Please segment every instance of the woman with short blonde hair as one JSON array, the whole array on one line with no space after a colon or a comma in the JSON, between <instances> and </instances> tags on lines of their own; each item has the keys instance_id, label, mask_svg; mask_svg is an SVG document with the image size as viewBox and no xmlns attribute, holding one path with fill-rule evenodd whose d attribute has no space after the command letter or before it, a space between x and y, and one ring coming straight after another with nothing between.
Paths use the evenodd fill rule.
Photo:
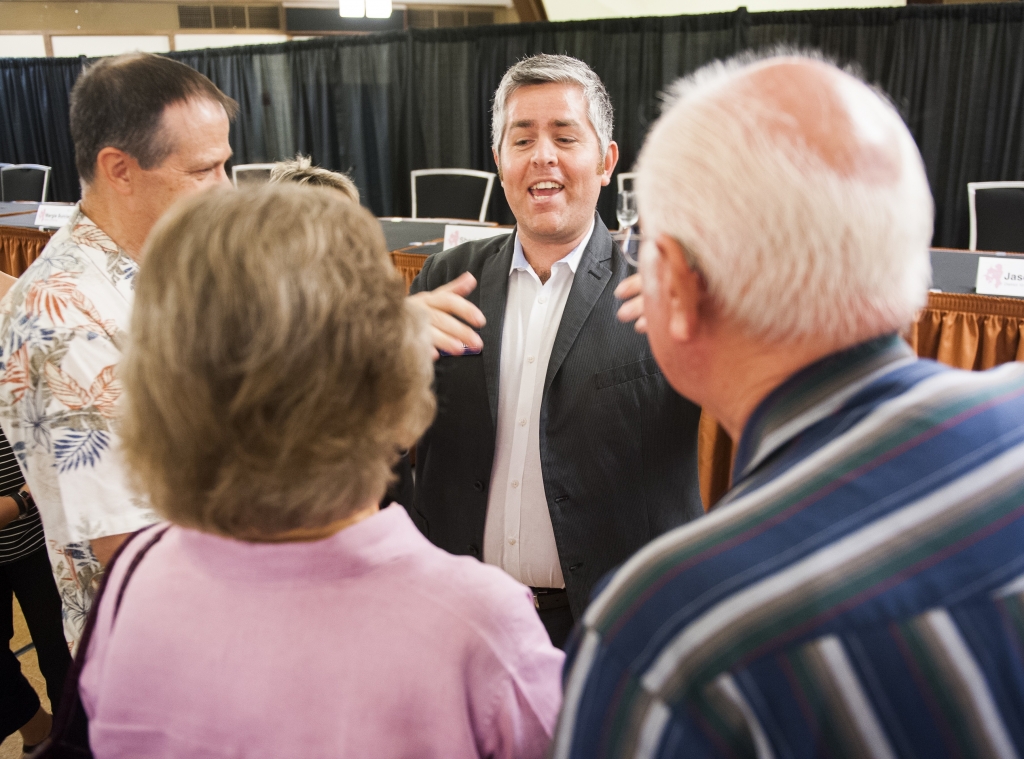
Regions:
<instances>
[{"instance_id":1,"label":"woman with short blonde hair","mask_svg":"<svg viewBox=\"0 0 1024 759\"><path fill-rule=\"evenodd\" d=\"M129 346L121 368L125 384L130 387L122 433L127 460L160 514L181 525L243 539L292 530L320 528L351 514L385 486L397 449L409 447L433 419L432 362L419 337L418 320L406 306L404 281L391 264L377 220L325 189L299 192L283 187L242 198L208 196L173 215L155 233L145 270L139 278Z\"/></svg>"},{"instance_id":2,"label":"woman with short blonde hair","mask_svg":"<svg viewBox=\"0 0 1024 759\"><path fill-rule=\"evenodd\" d=\"M338 191L355 203L360 203L359 191L352 179L344 173L336 172L317 166L313 166L311 158L299 154L293 160L277 162L271 172L270 183L285 183L289 182L311 186L327 187Z\"/></svg>"},{"instance_id":3,"label":"woman with short blonde hair","mask_svg":"<svg viewBox=\"0 0 1024 759\"><path fill-rule=\"evenodd\" d=\"M332 191L284 185L204 195L176 207L153 231L138 280L130 343L122 368L126 402L122 427L125 455L140 487L172 526L162 535L132 541L113 566L97 617L80 684L96 757L229 755L241 757L320 756L543 756L560 704L561 653L551 647L526 589L495 568L432 547L398 504L377 510L399 450L410 446L433 418L432 363L422 320L405 299L404 283L387 256L381 231L372 216Z\"/></svg>"}]
</instances>

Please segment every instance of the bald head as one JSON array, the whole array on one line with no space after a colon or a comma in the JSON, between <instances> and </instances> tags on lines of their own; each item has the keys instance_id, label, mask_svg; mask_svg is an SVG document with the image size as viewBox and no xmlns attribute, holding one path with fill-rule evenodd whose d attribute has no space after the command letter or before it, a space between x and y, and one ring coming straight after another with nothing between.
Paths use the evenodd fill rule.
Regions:
<instances>
[{"instance_id":1,"label":"bald head","mask_svg":"<svg viewBox=\"0 0 1024 759\"><path fill-rule=\"evenodd\" d=\"M721 313L754 336L777 341L824 335L838 342L854 342L904 327L923 302L930 278L928 251L932 222L932 201L919 154L905 125L890 104L858 79L821 60L798 56L782 56L753 61L737 61L709 66L676 85L673 100L652 130L639 161L638 191L645 233L664 233L679 241L692 254Z\"/></svg>"},{"instance_id":2,"label":"bald head","mask_svg":"<svg viewBox=\"0 0 1024 759\"><path fill-rule=\"evenodd\" d=\"M771 139L784 142L796 150L805 150L819 159L839 176L880 184L899 180L900 158L896 130L884 104L864 84L834 67L818 61L804 58L779 58L753 67L725 85L715 97L725 106L741 107L745 104L757 103L756 114Z\"/></svg>"}]
</instances>

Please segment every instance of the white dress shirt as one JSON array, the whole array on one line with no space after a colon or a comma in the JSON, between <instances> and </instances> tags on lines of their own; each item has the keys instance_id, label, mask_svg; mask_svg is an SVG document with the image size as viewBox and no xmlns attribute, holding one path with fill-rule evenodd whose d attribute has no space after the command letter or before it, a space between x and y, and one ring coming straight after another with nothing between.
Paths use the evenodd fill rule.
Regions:
<instances>
[{"instance_id":1,"label":"white dress shirt","mask_svg":"<svg viewBox=\"0 0 1024 759\"><path fill-rule=\"evenodd\" d=\"M552 266L550 278L544 284L526 259L518 234L515 240L502 337L496 441L484 537L484 561L500 567L522 583L532 587L563 588L564 584L543 481L539 447L539 424L545 378L552 348L577 267L593 232L593 224L580 244Z\"/></svg>"}]
</instances>

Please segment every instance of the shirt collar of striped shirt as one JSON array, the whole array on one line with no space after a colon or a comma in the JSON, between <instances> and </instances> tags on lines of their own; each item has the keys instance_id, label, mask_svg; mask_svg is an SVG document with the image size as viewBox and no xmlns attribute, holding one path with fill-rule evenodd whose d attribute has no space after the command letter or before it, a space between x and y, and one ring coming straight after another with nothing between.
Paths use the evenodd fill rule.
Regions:
<instances>
[{"instance_id":1,"label":"shirt collar of striped shirt","mask_svg":"<svg viewBox=\"0 0 1024 759\"><path fill-rule=\"evenodd\" d=\"M862 389L883 375L917 359L905 341L896 334L888 334L830 355L798 371L769 394L757 407L745 426L737 451L734 468L733 485L752 472L774 452L812 425L840 409Z\"/></svg>"}]
</instances>

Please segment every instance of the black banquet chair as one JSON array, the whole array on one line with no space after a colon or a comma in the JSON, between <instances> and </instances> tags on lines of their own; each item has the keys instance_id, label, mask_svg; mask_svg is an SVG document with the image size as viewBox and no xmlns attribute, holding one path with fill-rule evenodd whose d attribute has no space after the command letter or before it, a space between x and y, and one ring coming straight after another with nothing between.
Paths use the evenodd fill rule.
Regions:
<instances>
[{"instance_id":1,"label":"black banquet chair","mask_svg":"<svg viewBox=\"0 0 1024 759\"><path fill-rule=\"evenodd\" d=\"M968 183L970 222L970 250L1013 252L1024 252L1024 180Z\"/></svg>"},{"instance_id":2,"label":"black banquet chair","mask_svg":"<svg viewBox=\"0 0 1024 759\"><path fill-rule=\"evenodd\" d=\"M45 202L48 190L49 178L51 167L33 164L13 164L0 168L0 199L4 202L16 202L20 201L37 202Z\"/></svg>"},{"instance_id":3,"label":"black banquet chair","mask_svg":"<svg viewBox=\"0 0 1024 759\"><path fill-rule=\"evenodd\" d=\"M490 172L462 169L428 169L411 171L412 199L412 218L433 218L462 219L484 222L496 175Z\"/></svg>"}]
</instances>

